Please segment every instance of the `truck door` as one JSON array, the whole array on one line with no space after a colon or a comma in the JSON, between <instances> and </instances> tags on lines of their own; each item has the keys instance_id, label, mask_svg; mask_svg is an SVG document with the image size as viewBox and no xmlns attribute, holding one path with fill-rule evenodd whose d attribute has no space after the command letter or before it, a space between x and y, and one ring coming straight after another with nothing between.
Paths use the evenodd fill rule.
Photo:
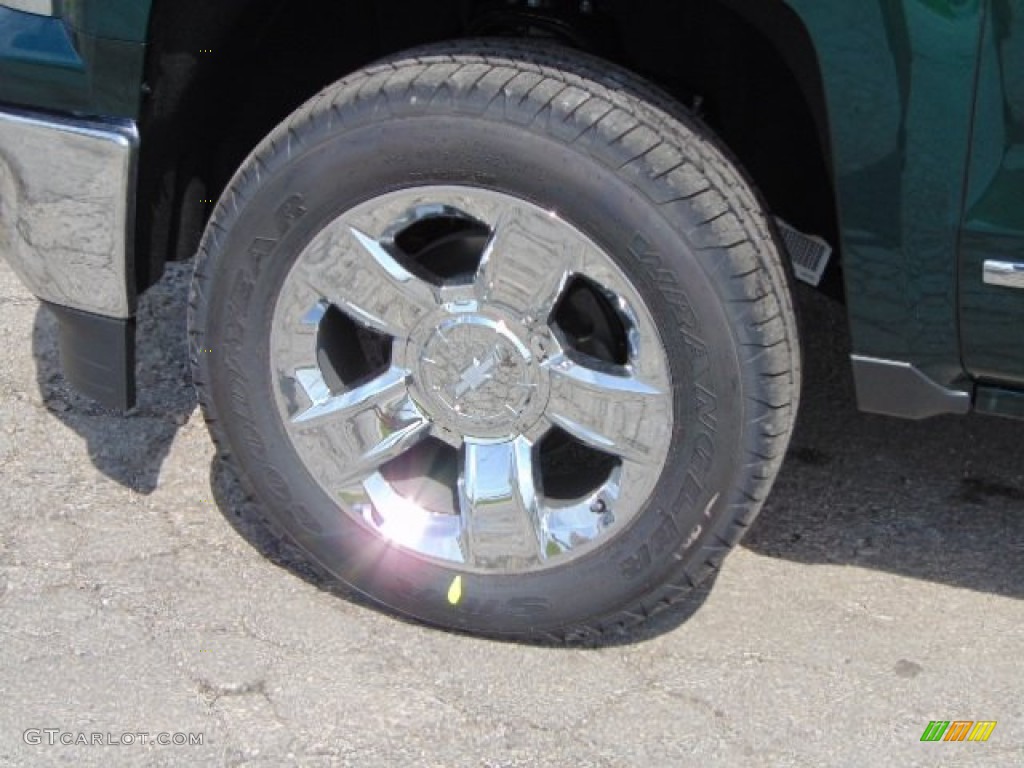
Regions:
<instances>
[{"instance_id":1,"label":"truck door","mask_svg":"<svg viewBox=\"0 0 1024 768\"><path fill-rule=\"evenodd\" d=\"M992 0L982 42L979 81L964 226L961 242L959 279L962 351L965 368L984 385L979 390L978 405L981 410L1014 410L1024 416L1024 398L1014 397L1004 390L1024 387L1024 5L1016 0Z\"/></svg>"}]
</instances>

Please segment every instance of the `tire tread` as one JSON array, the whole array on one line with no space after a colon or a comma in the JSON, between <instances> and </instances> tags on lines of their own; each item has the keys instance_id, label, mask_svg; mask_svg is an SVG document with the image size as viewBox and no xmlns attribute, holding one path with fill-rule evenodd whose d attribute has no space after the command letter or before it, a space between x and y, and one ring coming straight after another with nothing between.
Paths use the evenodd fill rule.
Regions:
<instances>
[{"instance_id":1,"label":"tire tread","mask_svg":"<svg viewBox=\"0 0 1024 768\"><path fill-rule=\"evenodd\" d=\"M381 113L397 117L414 94L428 103L463 96L457 103L477 116L536 127L582 151L599 144L603 154L591 156L607 163L609 154L619 154L613 162L669 220L678 220L672 209L682 205L698 208L704 218L684 235L694 249L715 256L712 268L723 276L739 322L734 330L740 350L750 350L746 360L760 391L745 398L748 463L726 502L720 522L672 579L652 588L635 603L587 623L533 633L530 638L567 643L598 641L629 629L679 603L719 568L726 553L738 542L762 506L787 447L799 401L800 353L787 272L781 259L777 235L752 184L743 175L738 163L693 114L649 83L604 61L548 45L511 41L467 41L407 53L378 62L326 88L275 129L247 158L218 202L198 252L188 308L190 361L202 411L221 458L232 466L247 494L254 496L251 482L232 456L208 384L213 378L201 350L211 305L209 286L225 234L262 180L282 167L293 154L326 139L331 133ZM269 514L262 518L274 535L289 538ZM580 100L563 98L574 91L583 93Z\"/></svg>"}]
</instances>

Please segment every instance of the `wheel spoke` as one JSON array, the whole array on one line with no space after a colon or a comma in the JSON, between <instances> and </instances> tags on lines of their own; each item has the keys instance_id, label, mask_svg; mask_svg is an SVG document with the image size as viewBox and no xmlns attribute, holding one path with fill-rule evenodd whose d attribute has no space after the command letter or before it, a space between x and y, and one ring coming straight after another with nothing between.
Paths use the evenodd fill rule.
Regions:
<instances>
[{"instance_id":1,"label":"wheel spoke","mask_svg":"<svg viewBox=\"0 0 1024 768\"><path fill-rule=\"evenodd\" d=\"M399 338L406 338L424 317L438 308L437 289L404 268L381 243L356 228L339 227L326 232L308 251L302 264L310 283L322 289L324 297L361 323L377 331Z\"/></svg>"},{"instance_id":2,"label":"wheel spoke","mask_svg":"<svg viewBox=\"0 0 1024 768\"><path fill-rule=\"evenodd\" d=\"M307 457L328 473L337 492L362 480L386 462L400 455L428 436L430 424L410 398L407 388L408 372L395 368L361 386L341 394L333 395L318 368L297 370L295 377L311 402L310 407L292 418L290 429L297 440L305 444Z\"/></svg>"},{"instance_id":3,"label":"wheel spoke","mask_svg":"<svg viewBox=\"0 0 1024 768\"><path fill-rule=\"evenodd\" d=\"M463 558L459 543L461 531L460 519L454 515L433 513L424 508L417 499L404 497L378 472L369 477L364 483L365 492L372 506L363 513L364 521L378 530L388 539L398 544L441 559L462 562Z\"/></svg>"},{"instance_id":4,"label":"wheel spoke","mask_svg":"<svg viewBox=\"0 0 1024 768\"><path fill-rule=\"evenodd\" d=\"M582 365L562 355L549 363L551 375L551 392L547 410L548 420L591 447L640 463L658 461L662 458L654 455L657 446L661 445L672 421L671 402L668 395L630 375L618 375Z\"/></svg>"},{"instance_id":5,"label":"wheel spoke","mask_svg":"<svg viewBox=\"0 0 1024 768\"><path fill-rule=\"evenodd\" d=\"M614 519L610 513L606 515L598 514L590 501L586 499L585 503L549 508L547 518L547 528L552 541L560 552L567 552L580 545L598 538L604 529L608 527Z\"/></svg>"},{"instance_id":6,"label":"wheel spoke","mask_svg":"<svg viewBox=\"0 0 1024 768\"><path fill-rule=\"evenodd\" d=\"M462 522L462 543L466 562L480 566L519 566L533 564L543 559L545 536L543 532L539 501L537 496L532 444L523 437L513 441L491 444L468 441L464 444L463 464L459 480L459 499Z\"/></svg>"},{"instance_id":7,"label":"wheel spoke","mask_svg":"<svg viewBox=\"0 0 1024 768\"><path fill-rule=\"evenodd\" d=\"M550 316L572 273L582 265L587 247L587 242L556 216L510 204L501 215L487 244L477 277L477 291L483 301L502 305L520 314L528 324L533 321L544 321Z\"/></svg>"}]
</instances>

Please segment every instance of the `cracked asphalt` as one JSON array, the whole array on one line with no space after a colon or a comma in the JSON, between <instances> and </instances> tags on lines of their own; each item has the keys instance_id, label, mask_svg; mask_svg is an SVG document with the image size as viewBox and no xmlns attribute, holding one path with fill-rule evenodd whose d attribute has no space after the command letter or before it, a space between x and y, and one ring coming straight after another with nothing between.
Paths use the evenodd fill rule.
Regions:
<instances>
[{"instance_id":1,"label":"cracked asphalt","mask_svg":"<svg viewBox=\"0 0 1024 768\"><path fill-rule=\"evenodd\" d=\"M595 648L531 647L450 634L398 620L322 580L296 551L274 544L215 455L189 386L184 347L184 306L190 267L177 264L143 302L140 320L140 406L125 418L105 411L68 391L57 365L53 322L0 261L0 322L5 331L0 386L0 766L153 766L657 766L681 765L852 766L1007 766L1024 764L1024 566L1024 424L976 416L909 423L856 413L846 365L846 332L840 309L812 293L802 295L807 363L804 405L790 458L761 517L714 583L642 630ZM925 726L932 720L997 720L988 743L920 743ZM61 734L100 734L107 741L139 733L202 733L203 745L60 744ZM57 729L53 746L29 729Z\"/></svg>"}]
</instances>

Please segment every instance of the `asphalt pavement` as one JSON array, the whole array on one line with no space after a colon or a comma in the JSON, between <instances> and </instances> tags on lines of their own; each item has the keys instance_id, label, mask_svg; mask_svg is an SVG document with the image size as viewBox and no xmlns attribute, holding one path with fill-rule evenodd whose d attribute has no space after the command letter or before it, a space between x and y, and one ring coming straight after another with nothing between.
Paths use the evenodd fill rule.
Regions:
<instances>
[{"instance_id":1,"label":"asphalt pavement","mask_svg":"<svg viewBox=\"0 0 1024 768\"><path fill-rule=\"evenodd\" d=\"M0 260L0 643L0 766L432 766L485 768L539 766L1011 766L1024 763L1024 423L977 416L910 423L857 413L845 357L849 348L841 308L815 294L801 292L806 349L804 405L788 462L762 515L715 582L646 627L600 647L550 648L480 640L401 621L321 579L294 549L277 545L259 525L230 471L216 461L188 379L183 320L190 266L177 264L144 300L140 317L139 406L126 417L105 411L68 390L57 366L55 325ZM988 742L921 742L931 720L996 721Z\"/></svg>"}]
</instances>

